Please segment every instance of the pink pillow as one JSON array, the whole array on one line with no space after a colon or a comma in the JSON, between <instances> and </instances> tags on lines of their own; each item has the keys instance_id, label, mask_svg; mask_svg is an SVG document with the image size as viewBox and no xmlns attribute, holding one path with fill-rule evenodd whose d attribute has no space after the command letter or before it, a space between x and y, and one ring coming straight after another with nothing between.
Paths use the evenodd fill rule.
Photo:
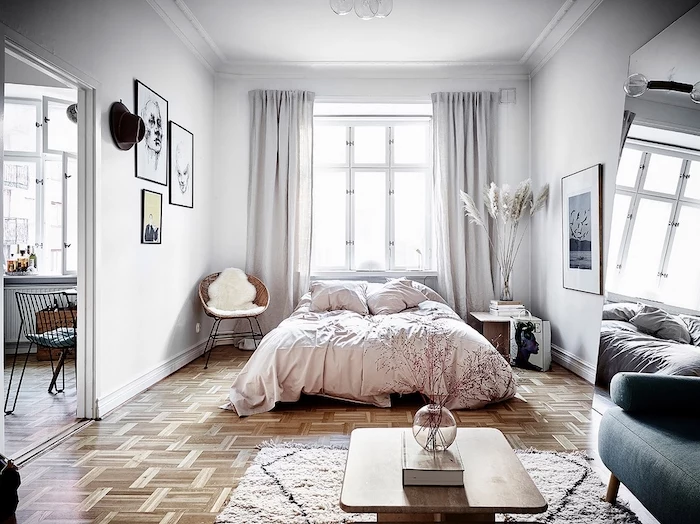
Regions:
<instances>
[{"instance_id":1,"label":"pink pillow","mask_svg":"<svg viewBox=\"0 0 700 524\"><path fill-rule=\"evenodd\" d=\"M330 281L316 281L311 284L311 303L309 309L310 312L322 312L338 310L348 310L363 315L369 315L366 296L367 283L363 281L359 282L349 281Z\"/></svg>"},{"instance_id":2,"label":"pink pillow","mask_svg":"<svg viewBox=\"0 0 700 524\"><path fill-rule=\"evenodd\" d=\"M367 298L367 302L370 312L374 315L381 315L397 313L409 308L415 307L422 302L429 300L425 295L413 287L409 281L403 280L392 280L383 285L381 288L369 294Z\"/></svg>"}]
</instances>

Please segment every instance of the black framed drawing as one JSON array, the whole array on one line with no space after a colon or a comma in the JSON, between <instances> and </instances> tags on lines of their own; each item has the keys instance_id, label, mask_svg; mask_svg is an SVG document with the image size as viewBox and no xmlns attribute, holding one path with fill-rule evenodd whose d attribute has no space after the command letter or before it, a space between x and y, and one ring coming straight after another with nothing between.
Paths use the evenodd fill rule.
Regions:
<instances>
[{"instance_id":1,"label":"black framed drawing","mask_svg":"<svg viewBox=\"0 0 700 524\"><path fill-rule=\"evenodd\" d=\"M166 125L168 121L168 104L167 100L138 80L135 81L136 112L143 119L145 126L145 132L144 139L135 146L136 163L136 177L151 181L161 185L167 185L168 139Z\"/></svg>"},{"instance_id":2,"label":"black framed drawing","mask_svg":"<svg viewBox=\"0 0 700 524\"><path fill-rule=\"evenodd\" d=\"M602 164L597 164L583 170L562 178L562 223L563 285L566 288L596 294L603 294L602 235Z\"/></svg>"},{"instance_id":3,"label":"black framed drawing","mask_svg":"<svg viewBox=\"0 0 700 524\"><path fill-rule=\"evenodd\" d=\"M194 138L193 134L175 122L169 121L169 169L170 173L169 188L169 200L170 204L189 208L193 208L193 190Z\"/></svg>"},{"instance_id":4,"label":"black framed drawing","mask_svg":"<svg viewBox=\"0 0 700 524\"><path fill-rule=\"evenodd\" d=\"M161 244L162 234L162 194L151 190L142 189L141 208L141 244Z\"/></svg>"}]
</instances>

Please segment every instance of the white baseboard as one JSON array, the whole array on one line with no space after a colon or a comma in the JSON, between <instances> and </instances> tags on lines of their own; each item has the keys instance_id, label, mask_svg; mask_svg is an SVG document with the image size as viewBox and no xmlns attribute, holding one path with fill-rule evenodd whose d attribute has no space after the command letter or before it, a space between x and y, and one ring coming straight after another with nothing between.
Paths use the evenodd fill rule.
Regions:
<instances>
[{"instance_id":1,"label":"white baseboard","mask_svg":"<svg viewBox=\"0 0 700 524\"><path fill-rule=\"evenodd\" d=\"M558 346L551 344L552 360L558 364L584 379L591 384L595 384L596 369L594 365L582 360L578 357Z\"/></svg>"},{"instance_id":2,"label":"white baseboard","mask_svg":"<svg viewBox=\"0 0 700 524\"><path fill-rule=\"evenodd\" d=\"M101 418L114 409L156 383L170 375L202 355L206 343L206 339L192 346L179 354L136 379L115 391L102 397L97 399L96 406L97 417Z\"/></svg>"}]
</instances>

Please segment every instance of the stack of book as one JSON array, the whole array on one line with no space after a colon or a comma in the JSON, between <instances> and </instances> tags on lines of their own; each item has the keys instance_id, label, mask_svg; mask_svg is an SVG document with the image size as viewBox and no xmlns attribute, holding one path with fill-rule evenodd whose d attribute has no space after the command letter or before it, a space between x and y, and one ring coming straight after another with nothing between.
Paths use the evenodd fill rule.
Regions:
<instances>
[{"instance_id":1,"label":"stack of book","mask_svg":"<svg viewBox=\"0 0 700 524\"><path fill-rule=\"evenodd\" d=\"M503 316L517 316L526 310L522 302L514 301L509 301L491 300L489 312L494 315Z\"/></svg>"},{"instance_id":2,"label":"stack of book","mask_svg":"<svg viewBox=\"0 0 700 524\"><path fill-rule=\"evenodd\" d=\"M464 467L456 443L454 443L445 451L430 452L423 449L415 440L409 430L402 432L402 458L403 486L464 486Z\"/></svg>"}]
</instances>

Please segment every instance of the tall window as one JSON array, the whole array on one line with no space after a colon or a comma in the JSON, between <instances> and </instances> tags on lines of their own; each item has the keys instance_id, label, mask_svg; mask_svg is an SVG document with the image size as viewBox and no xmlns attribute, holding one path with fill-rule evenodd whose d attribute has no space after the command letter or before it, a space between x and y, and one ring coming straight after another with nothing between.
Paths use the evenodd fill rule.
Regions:
<instances>
[{"instance_id":1,"label":"tall window","mask_svg":"<svg viewBox=\"0 0 700 524\"><path fill-rule=\"evenodd\" d=\"M316 271L342 271L424 270L430 268L432 253L432 227L431 136L430 119L425 117L403 118L372 118L352 120L320 118L315 119L314 139L312 268Z\"/></svg>"},{"instance_id":2,"label":"tall window","mask_svg":"<svg viewBox=\"0 0 700 524\"><path fill-rule=\"evenodd\" d=\"M622 295L649 299L684 308L700 310L700 201L700 158L679 148L660 148L635 144L626 146L619 165L616 181L616 193L614 198L608 270L606 282L608 290Z\"/></svg>"},{"instance_id":3,"label":"tall window","mask_svg":"<svg viewBox=\"0 0 700 524\"><path fill-rule=\"evenodd\" d=\"M4 255L6 259L12 254L18 255L17 246L24 250L29 245L37 254L37 266L40 274L70 274L77 272L77 126L67 118L66 110L72 102L45 97L41 100L14 98L5 98L4 155L4 187L3 191L4 211Z\"/></svg>"}]
</instances>

